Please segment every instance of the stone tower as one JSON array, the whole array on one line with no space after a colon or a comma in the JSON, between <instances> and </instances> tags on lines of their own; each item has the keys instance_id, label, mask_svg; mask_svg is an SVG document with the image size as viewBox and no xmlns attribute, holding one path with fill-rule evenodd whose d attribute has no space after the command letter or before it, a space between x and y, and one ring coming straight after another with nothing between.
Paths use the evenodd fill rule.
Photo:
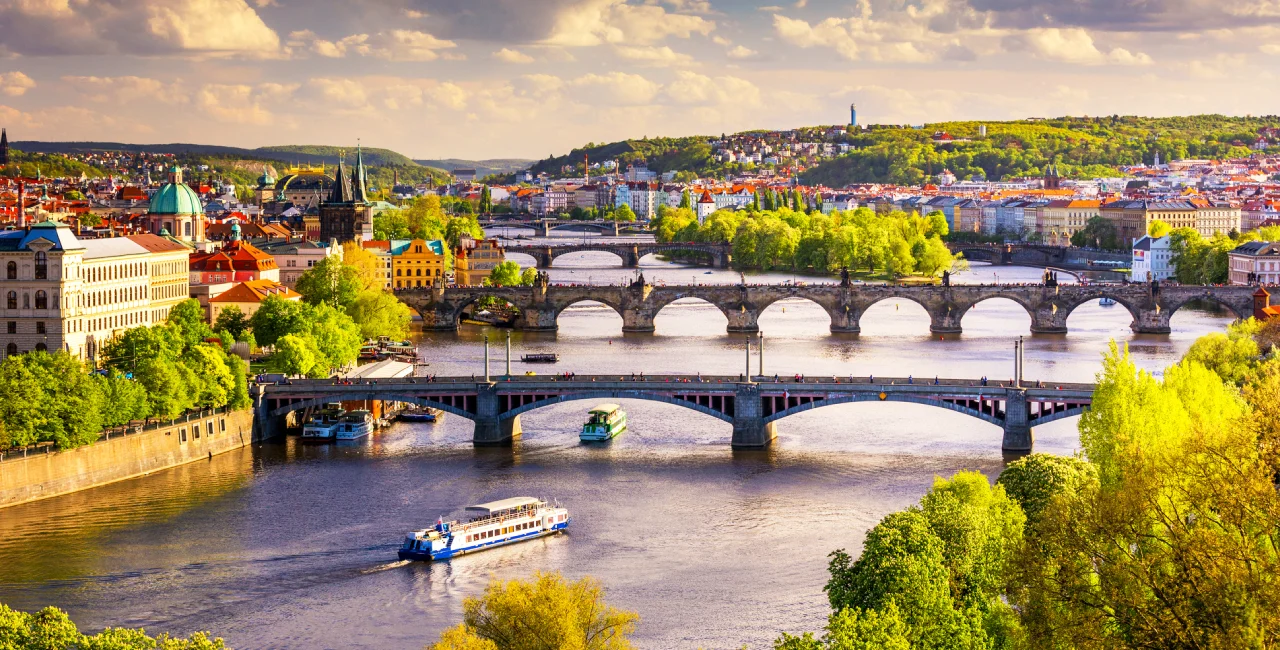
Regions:
<instances>
[{"instance_id":1,"label":"stone tower","mask_svg":"<svg viewBox=\"0 0 1280 650\"><path fill-rule=\"evenodd\" d=\"M7 137L7 129L0 129L0 166L7 166L10 162L9 145Z\"/></svg>"}]
</instances>

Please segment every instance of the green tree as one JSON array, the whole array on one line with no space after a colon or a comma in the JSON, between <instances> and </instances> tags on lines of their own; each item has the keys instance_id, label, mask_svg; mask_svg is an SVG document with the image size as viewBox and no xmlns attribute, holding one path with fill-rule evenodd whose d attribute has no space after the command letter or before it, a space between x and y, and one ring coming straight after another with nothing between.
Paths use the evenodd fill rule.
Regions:
<instances>
[{"instance_id":1,"label":"green tree","mask_svg":"<svg viewBox=\"0 0 1280 650\"><path fill-rule=\"evenodd\" d=\"M516 262L509 260L505 260L494 267L488 279L491 285L496 286L520 286L521 274L520 266Z\"/></svg>"},{"instance_id":2,"label":"green tree","mask_svg":"<svg viewBox=\"0 0 1280 650\"><path fill-rule=\"evenodd\" d=\"M613 213L606 218L613 221L622 222L635 222L637 219L635 214L629 205L623 204L616 209Z\"/></svg>"},{"instance_id":3,"label":"green tree","mask_svg":"<svg viewBox=\"0 0 1280 650\"><path fill-rule=\"evenodd\" d=\"M632 647L628 637L633 632L638 615L604 604L603 591L598 582L588 577L570 583L558 574L538 573L529 581L492 581L481 598L467 598L463 606L464 622L445 633L432 650L477 650L488 648L503 650L560 650L566 648L586 650L624 650Z\"/></svg>"},{"instance_id":4,"label":"green tree","mask_svg":"<svg viewBox=\"0 0 1280 650\"><path fill-rule=\"evenodd\" d=\"M524 268L520 275L519 284L522 286L531 286L536 283L538 275L537 269L532 267Z\"/></svg>"},{"instance_id":5,"label":"green tree","mask_svg":"<svg viewBox=\"0 0 1280 650\"><path fill-rule=\"evenodd\" d=\"M317 367L324 365L317 361L322 358L322 354L316 349L314 341L306 337L293 334L287 334L280 337L275 346L275 350L270 359L270 365L275 371L291 376L310 376Z\"/></svg>"},{"instance_id":6,"label":"green tree","mask_svg":"<svg viewBox=\"0 0 1280 650\"><path fill-rule=\"evenodd\" d=\"M281 335L291 333L308 331L308 311L305 304L295 301L286 300L273 294L264 299L257 310L250 318L250 324L257 343L264 346L273 346Z\"/></svg>"},{"instance_id":7,"label":"green tree","mask_svg":"<svg viewBox=\"0 0 1280 650\"><path fill-rule=\"evenodd\" d=\"M691 209L692 205L690 193L687 189L683 190L681 195L681 199L679 203L678 208L683 209Z\"/></svg>"},{"instance_id":8,"label":"green tree","mask_svg":"<svg viewBox=\"0 0 1280 650\"><path fill-rule=\"evenodd\" d=\"M1172 230L1171 225L1161 220L1157 219L1152 221L1148 224L1147 233L1150 237L1158 239L1167 236Z\"/></svg>"},{"instance_id":9,"label":"green tree","mask_svg":"<svg viewBox=\"0 0 1280 650\"><path fill-rule=\"evenodd\" d=\"M1009 496L1021 506L1029 524L1033 524L1054 498L1062 496L1075 496L1097 484L1097 474L1094 466L1078 458L1057 456L1052 454L1036 453L1021 458L1011 463L1001 472L997 483L1005 489Z\"/></svg>"},{"instance_id":10,"label":"green tree","mask_svg":"<svg viewBox=\"0 0 1280 650\"><path fill-rule=\"evenodd\" d=\"M344 367L354 363L357 359L362 342L359 326L344 312L325 305L321 305L311 310L308 337L313 340L315 349L320 352L317 362L325 366L317 371L326 375L330 369Z\"/></svg>"},{"instance_id":11,"label":"green tree","mask_svg":"<svg viewBox=\"0 0 1280 650\"><path fill-rule=\"evenodd\" d=\"M168 315L167 322L176 328L183 341L184 349L190 348L201 343L206 339L212 337L213 332L205 319L205 310L196 299L186 299L174 306Z\"/></svg>"},{"instance_id":12,"label":"green tree","mask_svg":"<svg viewBox=\"0 0 1280 650\"><path fill-rule=\"evenodd\" d=\"M347 312L359 327L361 336L367 340L385 336L399 340L408 335L412 314L407 305L384 291L363 291L358 294L354 303L348 308Z\"/></svg>"},{"instance_id":13,"label":"green tree","mask_svg":"<svg viewBox=\"0 0 1280 650\"><path fill-rule=\"evenodd\" d=\"M66 613L56 608L49 607L33 614L16 611L0 603L0 648L18 650L226 650L221 638L210 638L207 633L197 632L186 638L177 638L164 634L151 638L141 629L107 628L97 635L82 635Z\"/></svg>"},{"instance_id":14,"label":"green tree","mask_svg":"<svg viewBox=\"0 0 1280 650\"><path fill-rule=\"evenodd\" d=\"M306 303L312 305L326 304L341 309L346 309L355 302L357 296L364 287L359 271L354 267L346 264L336 256L327 256L301 275L296 282L296 289Z\"/></svg>"},{"instance_id":15,"label":"green tree","mask_svg":"<svg viewBox=\"0 0 1280 650\"><path fill-rule=\"evenodd\" d=\"M482 190L479 202L478 211L483 214L490 214L493 210L491 191L489 186L485 185Z\"/></svg>"}]
</instances>

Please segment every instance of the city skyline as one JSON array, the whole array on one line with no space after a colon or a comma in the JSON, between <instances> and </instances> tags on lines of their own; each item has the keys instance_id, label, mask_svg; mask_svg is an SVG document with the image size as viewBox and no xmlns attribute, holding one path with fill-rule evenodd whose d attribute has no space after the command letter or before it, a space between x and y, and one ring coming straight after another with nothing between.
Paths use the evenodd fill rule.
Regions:
<instances>
[{"instance_id":1,"label":"city skyline","mask_svg":"<svg viewBox=\"0 0 1280 650\"><path fill-rule=\"evenodd\" d=\"M1269 89L1280 54L1280 1L1268 0L1222 5L1205 0L1050 3L1039 0L897 0L750 2L719 0L557 0L535 3L500 0L379 0L354 5L326 0L116 0L100 2L2 0L0 9L0 122L19 140L100 140L146 143L181 142L243 146L364 143L421 158L542 158L590 142L842 123L854 101L864 123L909 123L969 119L993 120L1089 114L1177 115L1215 112L1233 115L1272 113L1278 91Z\"/></svg>"}]
</instances>

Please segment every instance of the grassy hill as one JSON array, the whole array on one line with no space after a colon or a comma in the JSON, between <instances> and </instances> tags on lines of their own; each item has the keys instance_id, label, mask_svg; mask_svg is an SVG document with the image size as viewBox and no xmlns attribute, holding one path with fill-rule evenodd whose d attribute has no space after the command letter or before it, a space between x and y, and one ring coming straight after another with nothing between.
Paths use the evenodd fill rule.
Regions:
<instances>
[{"instance_id":1,"label":"grassy hill","mask_svg":"<svg viewBox=\"0 0 1280 650\"><path fill-rule=\"evenodd\" d=\"M414 161L421 165L437 168L451 172L458 168L476 169L478 178L495 174L510 174L527 168L535 161L524 159L493 159L479 160L449 159L427 160L419 159Z\"/></svg>"}]
</instances>

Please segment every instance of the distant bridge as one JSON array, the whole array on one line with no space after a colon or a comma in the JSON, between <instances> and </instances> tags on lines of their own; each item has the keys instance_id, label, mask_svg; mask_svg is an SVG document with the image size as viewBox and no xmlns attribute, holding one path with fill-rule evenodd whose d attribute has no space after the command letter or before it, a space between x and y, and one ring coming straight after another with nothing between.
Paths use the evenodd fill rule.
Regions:
<instances>
[{"instance_id":1,"label":"distant bridge","mask_svg":"<svg viewBox=\"0 0 1280 650\"><path fill-rule=\"evenodd\" d=\"M1131 254L1126 252L1095 251L1066 247L1027 243L1012 243L1008 244L947 242L948 249L953 253L962 253L967 260L988 262L995 265L1060 266L1074 265L1087 268L1089 261L1131 261Z\"/></svg>"},{"instance_id":2,"label":"distant bridge","mask_svg":"<svg viewBox=\"0 0 1280 650\"><path fill-rule=\"evenodd\" d=\"M643 229L643 224L602 220L577 220L522 218L509 219L489 218L479 218L479 223L482 227L503 228L525 228L533 230L537 236L547 237L552 230L565 229L592 229L609 236L620 236L624 230Z\"/></svg>"},{"instance_id":3,"label":"distant bridge","mask_svg":"<svg viewBox=\"0 0 1280 650\"><path fill-rule=\"evenodd\" d=\"M381 400L409 403L435 408L474 421L473 442L477 445L502 445L521 435L520 415L531 410L573 400L638 399L678 405L732 424L732 447L740 449L768 447L776 435L776 422L791 415L823 406L860 402L900 402L932 406L968 415L1003 428L1002 449L1015 452L1031 451L1033 443L1032 427L1080 414L1092 404L1093 384L1014 385L993 383L983 386L979 380L912 381L907 378L807 378L803 381L735 377L653 376L640 378L616 375L573 377L513 377L486 381L480 378L393 379L343 386L332 380L294 380L289 383L255 387L255 424L264 438L282 433L288 414L338 401Z\"/></svg>"},{"instance_id":4,"label":"distant bridge","mask_svg":"<svg viewBox=\"0 0 1280 650\"><path fill-rule=\"evenodd\" d=\"M624 286L549 285L542 279L532 287L436 287L395 291L395 295L423 317L424 329L455 330L465 308L487 295L502 299L521 310L515 325L518 329L555 331L558 317L567 307L587 300L609 306L623 318L623 332L654 332L656 315L671 302L687 298L700 299L717 307L728 318L728 332L757 332L759 315L776 301L795 298L813 301L828 313L832 333L859 333L861 316L874 304L889 299L909 300L920 304L930 317L933 334L957 334L962 332L961 321L965 314L980 302L1001 298L1016 302L1030 314L1032 333L1067 333L1067 318L1078 306L1103 298L1113 299L1133 317L1131 327L1136 333L1170 334L1170 318L1182 307L1195 300L1214 302L1227 308L1240 318L1253 314L1253 286L1168 286L1101 284L1048 287L1039 285L996 285L914 286L862 284L787 285L705 285L655 286L651 284Z\"/></svg>"},{"instance_id":5,"label":"distant bridge","mask_svg":"<svg viewBox=\"0 0 1280 650\"><path fill-rule=\"evenodd\" d=\"M537 268L550 268L557 257L568 254L585 251L601 251L611 253L622 259L624 268L638 268L640 260L647 255L655 253L680 252L696 254L710 262L714 267L726 269L730 267L731 255L731 247L725 244L678 243L584 243L586 244L506 246L505 250L507 254L518 253L533 257L537 262Z\"/></svg>"}]
</instances>

